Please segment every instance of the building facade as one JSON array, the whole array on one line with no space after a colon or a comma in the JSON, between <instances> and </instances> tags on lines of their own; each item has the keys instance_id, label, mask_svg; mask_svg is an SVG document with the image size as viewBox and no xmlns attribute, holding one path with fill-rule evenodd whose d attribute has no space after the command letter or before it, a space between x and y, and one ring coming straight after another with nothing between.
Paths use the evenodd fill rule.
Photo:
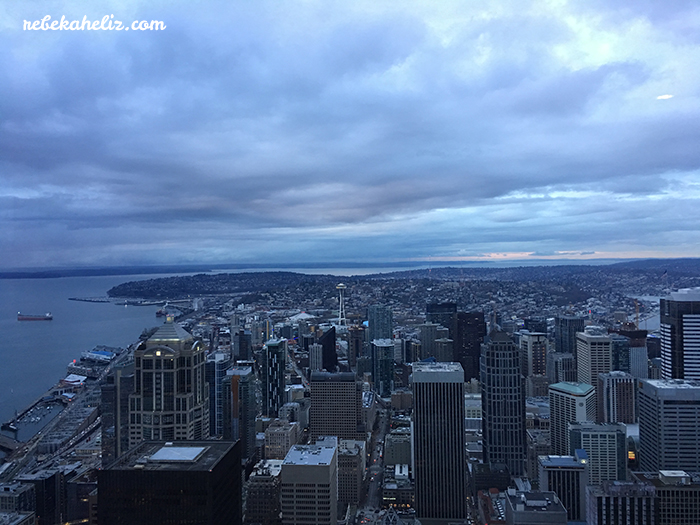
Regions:
<instances>
[{"instance_id":1,"label":"building facade","mask_svg":"<svg viewBox=\"0 0 700 525\"><path fill-rule=\"evenodd\" d=\"M595 421L595 408L594 399L595 393L593 387L588 384L568 382L552 384L549 388L550 410L550 429L552 454L564 456L570 455L570 446L568 424L572 422L587 421Z\"/></svg>"},{"instance_id":2,"label":"building facade","mask_svg":"<svg viewBox=\"0 0 700 525\"><path fill-rule=\"evenodd\" d=\"M412 449L415 486L415 498L417 517L424 523L459 520L466 518L466 469L464 419L464 373L459 363L421 363L413 363L413 384L414 406L412 425Z\"/></svg>"},{"instance_id":3,"label":"building facade","mask_svg":"<svg viewBox=\"0 0 700 525\"><path fill-rule=\"evenodd\" d=\"M482 419L484 462L492 465L505 464L513 476L522 476L525 471L526 445L525 398L525 382L521 370L520 350L506 333L501 331L493 331L482 347L481 363Z\"/></svg>"},{"instance_id":4,"label":"building facade","mask_svg":"<svg viewBox=\"0 0 700 525\"><path fill-rule=\"evenodd\" d=\"M663 379L693 379L700 380L700 287L691 289L681 289L660 300L660 312L662 375Z\"/></svg>"},{"instance_id":5,"label":"building facade","mask_svg":"<svg viewBox=\"0 0 700 525\"><path fill-rule=\"evenodd\" d=\"M131 448L143 440L197 440L209 437L209 411L208 390L205 378L205 350L203 344L170 319L134 351L134 391L129 397L129 443Z\"/></svg>"}]
</instances>

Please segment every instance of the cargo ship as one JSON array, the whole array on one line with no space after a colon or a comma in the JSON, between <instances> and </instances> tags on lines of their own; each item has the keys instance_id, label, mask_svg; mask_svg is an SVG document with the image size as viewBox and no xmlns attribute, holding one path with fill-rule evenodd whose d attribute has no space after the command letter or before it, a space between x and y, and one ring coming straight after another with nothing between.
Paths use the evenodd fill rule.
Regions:
<instances>
[{"instance_id":1,"label":"cargo ship","mask_svg":"<svg viewBox=\"0 0 700 525\"><path fill-rule=\"evenodd\" d=\"M48 313L39 315L23 314L18 311L17 318L18 321L33 321L52 320L53 318L52 314Z\"/></svg>"}]
</instances>

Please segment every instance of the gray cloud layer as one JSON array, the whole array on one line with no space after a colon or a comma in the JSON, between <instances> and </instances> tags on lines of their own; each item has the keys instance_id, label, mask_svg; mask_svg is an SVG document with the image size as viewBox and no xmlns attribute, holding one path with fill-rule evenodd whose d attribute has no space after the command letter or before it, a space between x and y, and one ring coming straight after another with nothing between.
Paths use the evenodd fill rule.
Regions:
<instances>
[{"instance_id":1,"label":"gray cloud layer","mask_svg":"<svg viewBox=\"0 0 700 525\"><path fill-rule=\"evenodd\" d=\"M697 67L700 57L696 27L700 12L693 2L594 2L483 2L335 3L301 2L113 3L17 3L6 9L0 41L0 238L5 266L166 262L456 258L486 254L629 257L697 255L700 140ZM22 19L99 17L112 13L121 21L162 19L168 27L163 32L22 31Z\"/></svg>"}]
</instances>

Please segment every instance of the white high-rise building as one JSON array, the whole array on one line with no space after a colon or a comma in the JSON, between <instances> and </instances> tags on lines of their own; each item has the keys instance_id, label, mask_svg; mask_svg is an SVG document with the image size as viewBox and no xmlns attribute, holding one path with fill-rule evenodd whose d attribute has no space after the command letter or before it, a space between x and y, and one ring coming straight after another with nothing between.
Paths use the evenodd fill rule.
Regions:
<instances>
[{"instance_id":1,"label":"white high-rise building","mask_svg":"<svg viewBox=\"0 0 700 525\"><path fill-rule=\"evenodd\" d=\"M338 449L337 438L328 437L312 445L296 445L290 449L282 464L281 471L281 496L282 524L287 525L337 525L338 479Z\"/></svg>"},{"instance_id":2,"label":"white high-rise building","mask_svg":"<svg viewBox=\"0 0 700 525\"><path fill-rule=\"evenodd\" d=\"M561 382L549 386L550 410L550 422L551 448L553 455L571 455L568 428L568 424L572 422L595 421L595 391L591 384L567 382Z\"/></svg>"},{"instance_id":3,"label":"white high-rise building","mask_svg":"<svg viewBox=\"0 0 700 525\"><path fill-rule=\"evenodd\" d=\"M589 384L596 388L599 374L604 373L609 373L612 369L612 338L601 327L593 326L587 326L584 332L580 332L576 334L577 349L577 382ZM595 397L593 402L596 403Z\"/></svg>"}]
</instances>

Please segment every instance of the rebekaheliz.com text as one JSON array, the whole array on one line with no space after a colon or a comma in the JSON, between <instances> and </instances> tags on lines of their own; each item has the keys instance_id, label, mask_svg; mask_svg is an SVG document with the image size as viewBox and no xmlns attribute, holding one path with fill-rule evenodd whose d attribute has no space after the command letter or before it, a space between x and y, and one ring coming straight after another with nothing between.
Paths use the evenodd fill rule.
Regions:
<instances>
[{"instance_id":1,"label":"rebekaheliz.com text","mask_svg":"<svg viewBox=\"0 0 700 525\"><path fill-rule=\"evenodd\" d=\"M60 20L56 19L52 20L50 15L46 15L41 20L23 20L23 30L39 30L84 31L88 30L95 31L101 30L116 31L152 31L165 30L166 26L163 21L153 20L135 20L130 24L126 24L118 20L114 20L114 14L110 15L104 15L101 19L89 20L86 14L82 20L67 20L64 14Z\"/></svg>"}]
</instances>

